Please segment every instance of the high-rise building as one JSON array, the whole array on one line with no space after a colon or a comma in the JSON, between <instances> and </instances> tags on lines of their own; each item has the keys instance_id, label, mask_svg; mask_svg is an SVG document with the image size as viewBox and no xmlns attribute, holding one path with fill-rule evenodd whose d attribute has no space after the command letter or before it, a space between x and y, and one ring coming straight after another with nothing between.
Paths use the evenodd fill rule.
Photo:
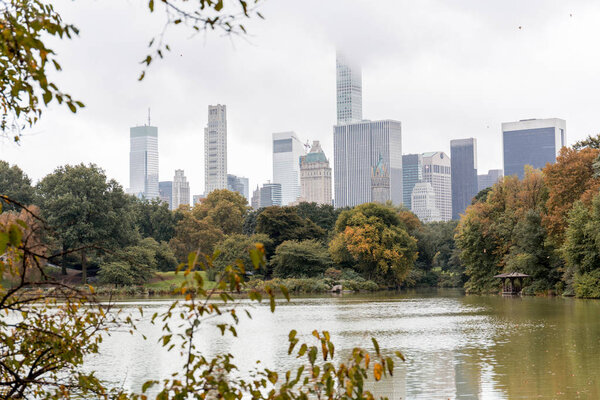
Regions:
<instances>
[{"instance_id":1,"label":"high-rise building","mask_svg":"<svg viewBox=\"0 0 600 400\"><path fill-rule=\"evenodd\" d=\"M373 167L371 177L371 201L378 203L384 204L391 199L390 194L390 176L389 171L384 162L383 158L380 154L376 165Z\"/></svg>"},{"instance_id":2,"label":"high-rise building","mask_svg":"<svg viewBox=\"0 0 600 400\"><path fill-rule=\"evenodd\" d=\"M253 210L254 208L255 210L260 208L260 189L258 185L257 185L256 189L253 192L250 203L250 204Z\"/></svg>"},{"instance_id":3,"label":"high-rise building","mask_svg":"<svg viewBox=\"0 0 600 400\"><path fill-rule=\"evenodd\" d=\"M130 128L130 185L127 192L136 196L139 198L154 199L159 197L159 190L158 177L159 173L158 144L158 128L150 125L144 125Z\"/></svg>"},{"instance_id":4,"label":"high-rise building","mask_svg":"<svg viewBox=\"0 0 600 400\"><path fill-rule=\"evenodd\" d=\"M450 144L451 150L451 181L452 203L452 219L459 219L466 209L471 203L473 198L477 193L477 142L475 138L468 138L466 139L459 139L451 140Z\"/></svg>"},{"instance_id":5,"label":"high-rise building","mask_svg":"<svg viewBox=\"0 0 600 400\"><path fill-rule=\"evenodd\" d=\"M553 164L561 148L566 145L566 121L561 119L553 118L551 119L530 119L514 122L502 123L504 174L506 176L517 175L521 180L524 176L524 169L525 165L530 165L534 168L539 169L543 168L548 163Z\"/></svg>"},{"instance_id":6,"label":"high-rise building","mask_svg":"<svg viewBox=\"0 0 600 400\"><path fill-rule=\"evenodd\" d=\"M327 158L320 145L320 141L314 141L309 153L300 157L301 200L308 202L314 202L320 204L332 204L332 171Z\"/></svg>"},{"instance_id":7,"label":"high-rise building","mask_svg":"<svg viewBox=\"0 0 600 400\"><path fill-rule=\"evenodd\" d=\"M304 146L294 132L273 133L273 183L280 184L281 188L282 205L287 205L297 200L301 196L300 173L300 166L299 162L300 156L305 155Z\"/></svg>"},{"instance_id":8,"label":"high-rise building","mask_svg":"<svg viewBox=\"0 0 600 400\"><path fill-rule=\"evenodd\" d=\"M503 176L503 170L499 169L493 169L489 170L487 174L482 174L478 175L478 192L492 186L496 183L500 181Z\"/></svg>"},{"instance_id":9,"label":"high-rise building","mask_svg":"<svg viewBox=\"0 0 600 400\"><path fill-rule=\"evenodd\" d=\"M337 125L362 121L362 77L360 65L351 62L338 51L336 59L336 78L337 100Z\"/></svg>"},{"instance_id":10,"label":"high-rise building","mask_svg":"<svg viewBox=\"0 0 600 400\"><path fill-rule=\"evenodd\" d=\"M414 185L411 195L411 203L412 205L411 210L423 223L441 221L441 215L439 210L436 205L435 191L429 182L419 182Z\"/></svg>"},{"instance_id":11,"label":"high-rise building","mask_svg":"<svg viewBox=\"0 0 600 400\"><path fill-rule=\"evenodd\" d=\"M401 205L403 198L402 175L402 155L401 122L392 120L384 120L380 121L365 121L334 126L334 179L335 207L355 206L373 201L372 178L373 168L377 166L381 156L383 168L389 172L389 198L395 205Z\"/></svg>"},{"instance_id":12,"label":"high-rise building","mask_svg":"<svg viewBox=\"0 0 600 400\"><path fill-rule=\"evenodd\" d=\"M452 219L452 201L451 178L451 159L443 152L430 152L422 154L423 160L423 182L427 182L431 184L435 194L435 202L437 209L440 211L441 221L448 221Z\"/></svg>"},{"instance_id":13,"label":"high-rise building","mask_svg":"<svg viewBox=\"0 0 600 400\"><path fill-rule=\"evenodd\" d=\"M167 203L169 206L169 210L172 210L172 192L173 182L171 181L162 181L160 182L159 183L159 197L161 201Z\"/></svg>"},{"instance_id":14,"label":"high-rise building","mask_svg":"<svg viewBox=\"0 0 600 400\"><path fill-rule=\"evenodd\" d=\"M204 131L205 169L205 194L208 194L214 190L227 188L227 128L226 105L208 105L208 124Z\"/></svg>"},{"instance_id":15,"label":"high-rise building","mask_svg":"<svg viewBox=\"0 0 600 400\"><path fill-rule=\"evenodd\" d=\"M249 192L249 179L245 177L239 177L235 175L229 174L227 176L227 189L231 191L237 192L244 196L248 202L250 201Z\"/></svg>"},{"instance_id":16,"label":"high-rise building","mask_svg":"<svg viewBox=\"0 0 600 400\"><path fill-rule=\"evenodd\" d=\"M403 191L403 205L410 210L411 206L412 191L416 183L422 182L423 162L421 154L408 154L402 156Z\"/></svg>"},{"instance_id":17,"label":"high-rise building","mask_svg":"<svg viewBox=\"0 0 600 400\"><path fill-rule=\"evenodd\" d=\"M189 183L186 178L182 169L176 169L173 181L172 203L173 209L177 209L181 205L190 205L190 192Z\"/></svg>"},{"instance_id":18,"label":"high-rise building","mask_svg":"<svg viewBox=\"0 0 600 400\"><path fill-rule=\"evenodd\" d=\"M277 183L271 183L269 182L264 184L260 190L259 201L258 208L273 206L282 206L282 188L281 184Z\"/></svg>"}]
</instances>

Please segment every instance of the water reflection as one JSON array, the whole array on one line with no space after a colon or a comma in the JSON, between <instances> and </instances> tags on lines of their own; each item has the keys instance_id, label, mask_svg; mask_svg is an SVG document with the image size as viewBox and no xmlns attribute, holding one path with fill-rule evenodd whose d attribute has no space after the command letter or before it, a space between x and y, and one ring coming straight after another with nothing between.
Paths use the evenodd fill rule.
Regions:
<instances>
[{"instance_id":1,"label":"water reflection","mask_svg":"<svg viewBox=\"0 0 600 400\"><path fill-rule=\"evenodd\" d=\"M238 330L241 338L233 340L228 336L223 337L213 325L203 328L196 343L209 355L228 351L238 356L237 364L243 372L254 368L256 360L262 360L264 366L278 370L290 369L297 361L287 356L287 336L290 329L295 329L308 341L313 329L330 331L339 355L347 355L354 346L370 347L370 336L376 336L384 353L400 349L408 358L407 363L400 363L394 377L372 386L376 393L395 399L527 399L531 398L600 399L600 318L600 302L555 298L505 298L493 296L463 296L456 291L435 292L389 295L300 298L280 306L273 315L263 306L252 309L253 320L243 319ZM101 355L90 359L88 365L98 371L99 376L130 389L137 391L145 380L165 378L182 364L182 358L177 351L169 353L156 344L160 334L160 327L152 325L146 317L139 325L139 330L149 338L144 341L139 334L132 336L125 332L116 332L103 343ZM144 301L142 305L147 316L166 309L170 301ZM124 307L138 308L139 302L123 303Z\"/></svg>"}]
</instances>

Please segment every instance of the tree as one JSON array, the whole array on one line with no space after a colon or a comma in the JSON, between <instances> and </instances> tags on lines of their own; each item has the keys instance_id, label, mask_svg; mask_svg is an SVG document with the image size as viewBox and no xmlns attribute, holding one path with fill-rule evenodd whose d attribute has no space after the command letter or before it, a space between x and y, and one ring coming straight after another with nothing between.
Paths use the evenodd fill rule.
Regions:
<instances>
[{"instance_id":1,"label":"tree","mask_svg":"<svg viewBox=\"0 0 600 400\"><path fill-rule=\"evenodd\" d=\"M587 135L589 136L585 139L581 140L577 142L573 145L573 149L577 150L581 150L585 148L596 149L600 149L600 135L593 136L591 135Z\"/></svg>"},{"instance_id":2,"label":"tree","mask_svg":"<svg viewBox=\"0 0 600 400\"><path fill-rule=\"evenodd\" d=\"M213 191L204 199L192 209L192 213L195 218L199 220L210 218L213 224L221 230L223 234L228 235L234 233L241 233L245 216L248 211L247 200L239 193L223 189Z\"/></svg>"},{"instance_id":3,"label":"tree","mask_svg":"<svg viewBox=\"0 0 600 400\"><path fill-rule=\"evenodd\" d=\"M255 248L257 243L261 243L264 247L267 259L274 251L273 242L266 234L256 234L249 236L241 234L231 234L224 239L216 248L220 253L214 263L218 270L222 270L228 265L233 265L239 260L245 265L251 265L252 263L249 250ZM259 272L264 275L268 275L269 272L266 268L266 263Z\"/></svg>"},{"instance_id":4,"label":"tree","mask_svg":"<svg viewBox=\"0 0 600 400\"><path fill-rule=\"evenodd\" d=\"M318 204L314 202L302 202L294 207L297 211L298 215L302 218L311 220L313 222L321 228L328 232L333 231L338 215L341 213L342 209L335 209L331 204Z\"/></svg>"},{"instance_id":5,"label":"tree","mask_svg":"<svg viewBox=\"0 0 600 400\"><path fill-rule=\"evenodd\" d=\"M547 212L543 220L551 239L558 246L562 245L564 232L567 225L567 216L574 203L579 200L589 205L593 196L600 190L600 178L594 176L593 164L600 153L600 149L586 148L579 150L567 148L562 148L555 164L548 165L543 169L545 183L550 193L546 204Z\"/></svg>"},{"instance_id":6,"label":"tree","mask_svg":"<svg viewBox=\"0 0 600 400\"><path fill-rule=\"evenodd\" d=\"M287 240L308 240L312 239L319 240L323 240L326 236L326 232L310 220L300 217L294 207L285 207L274 206L267 207L257 216L256 232L267 234L273 241L275 247Z\"/></svg>"},{"instance_id":7,"label":"tree","mask_svg":"<svg viewBox=\"0 0 600 400\"><path fill-rule=\"evenodd\" d=\"M332 262L327 249L322 243L314 240L307 240L303 241L286 241L279 245L275 251L275 255L271 259L270 263L272 263L274 276L283 278L296 277L313 277L321 275L331 266Z\"/></svg>"},{"instance_id":8,"label":"tree","mask_svg":"<svg viewBox=\"0 0 600 400\"><path fill-rule=\"evenodd\" d=\"M366 203L341 213L336 223L336 235L330 244L330 251L333 261L342 266L346 266L350 263L361 272L366 279L372 280L389 287L397 287L402 284L408 273L413 266L417 256L417 241L406 232L394 208L373 203Z\"/></svg>"},{"instance_id":9,"label":"tree","mask_svg":"<svg viewBox=\"0 0 600 400\"><path fill-rule=\"evenodd\" d=\"M67 165L56 169L53 173L46 176L37 186L43 216L52 228L51 234L63 253L76 251L80 254L83 283L87 280L88 256L97 252L134 243L138 240L134 227L131 196L126 195L120 185L115 180L107 180L103 170L92 164L88 166L80 164L75 166Z\"/></svg>"},{"instance_id":10,"label":"tree","mask_svg":"<svg viewBox=\"0 0 600 400\"><path fill-rule=\"evenodd\" d=\"M5 161L0 160L0 195L4 195L21 204L27 206L32 204L34 200L34 188L32 187L30 178L16 165L11 166ZM18 208L11 203L0 199L0 202L5 210L15 210Z\"/></svg>"},{"instance_id":11,"label":"tree","mask_svg":"<svg viewBox=\"0 0 600 400\"><path fill-rule=\"evenodd\" d=\"M169 210L168 204L157 199L149 200L142 200L136 199L134 205L135 219L135 223L139 232L143 238L150 237L154 238L157 242L168 241L174 236L176 223L174 213Z\"/></svg>"},{"instance_id":12,"label":"tree","mask_svg":"<svg viewBox=\"0 0 600 400\"><path fill-rule=\"evenodd\" d=\"M224 235L220 229L212 223L209 217L201 220L197 219L189 209L182 208L178 211L182 214L182 218L177 224L175 230L175 236L170 240L169 245L178 260L181 262L187 261L188 254L192 252L199 251L201 254L208 255L212 254L216 245L222 241Z\"/></svg>"}]
</instances>

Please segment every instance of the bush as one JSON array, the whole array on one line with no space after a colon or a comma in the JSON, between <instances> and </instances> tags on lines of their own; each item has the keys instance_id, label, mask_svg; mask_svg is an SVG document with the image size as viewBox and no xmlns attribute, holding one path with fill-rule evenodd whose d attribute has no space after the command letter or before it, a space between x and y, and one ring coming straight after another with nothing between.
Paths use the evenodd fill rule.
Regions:
<instances>
[{"instance_id":1,"label":"bush","mask_svg":"<svg viewBox=\"0 0 600 400\"><path fill-rule=\"evenodd\" d=\"M124 286L133 285L135 280L134 275L128 263L122 262L112 262L107 264L102 265L98 273L99 281L105 284L114 284L118 286Z\"/></svg>"},{"instance_id":2,"label":"bush","mask_svg":"<svg viewBox=\"0 0 600 400\"><path fill-rule=\"evenodd\" d=\"M360 279L362 280L343 280L339 282L342 286L343 290L350 290L355 292L366 291L371 292L379 290L379 285L372 281L368 280Z\"/></svg>"},{"instance_id":3,"label":"bush","mask_svg":"<svg viewBox=\"0 0 600 400\"><path fill-rule=\"evenodd\" d=\"M576 274L574 278L574 288L576 297L583 298L600 298L600 269L597 269L590 272L582 274Z\"/></svg>"},{"instance_id":4,"label":"bush","mask_svg":"<svg viewBox=\"0 0 600 400\"><path fill-rule=\"evenodd\" d=\"M306 240L304 241L286 241L278 246L271 261L273 268L273 273L275 277L288 278L294 277L298 278L303 277L314 277L323 274L327 268L331 265L331 260L327 248L319 242L314 240Z\"/></svg>"},{"instance_id":5,"label":"bush","mask_svg":"<svg viewBox=\"0 0 600 400\"><path fill-rule=\"evenodd\" d=\"M324 275L327 279L328 278L335 280L338 280L342 278L342 271L337 269L333 267L329 267L325 272Z\"/></svg>"}]
</instances>

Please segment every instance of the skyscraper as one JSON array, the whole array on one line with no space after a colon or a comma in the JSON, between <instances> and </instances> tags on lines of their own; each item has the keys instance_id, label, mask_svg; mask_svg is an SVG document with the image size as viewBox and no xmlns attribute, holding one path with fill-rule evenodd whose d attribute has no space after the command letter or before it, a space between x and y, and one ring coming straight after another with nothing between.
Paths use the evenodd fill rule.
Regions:
<instances>
[{"instance_id":1,"label":"skyscraper","mask_svg":"<svg viewBox=\"0 0 600 400\"><path fill-rule=\"evenodd\" d=\"M435 194L435 202L437 209L440 211L441 221L450 221L452 217L451 160L444 152L429 152L423 154L423 181L431 184Z\"/></svg>"},{"instance_id":2,"label":"skyscraper","mask_svg":"<svg viewBox=\"0 0 600 400\"><path fill-rule=\"evenodd\" d=\"M492 186L500 180L503 176L503 170L499 169L493 169L489 170L487 174L482 174L478 175L478 192Z\"/></svg>"},{"instance_id":3,"label":"skyscraper","mask_svg":"<svg viewBox=\"0 0 600 400\"><path fill-rule=\"evenodd\" d=\"M227 176L227 189L231 191L237 192L244 196L248 202L250 201L249 194L249 182L248 178L244 177L239 177L235 175L229 174Z\"/></svg>"},{"instance_id":4,"label":"skyscraper","mask_svg":"<svg viewBox=\"0 0 600 400\"><path fill-rule=\"evenodd\" d=\"M502 123L504 172L505 176L517 175L521 180L524 176L524 169L525 165L530 165L537 169L542 168L548 163L554 163L560 150L566 143L566 121L561 119L554 118L550 119L530 119L514 122Z\"/></svg>"},{"instance_id":5,"label":"skyscraper","mask_svg":"<svg viewBox=\"0 0 600 400\"><path fill-rule=\"evenodd\" d=\"M392 120L384 120L380 121L365 121L334 126L334 178L335 207L354 206L373 201L372 192L372 179L373 168L377 166L381 157L383 168L389 172L389 200L398 205L402 203L403 196L402 179L402 159L401 122Z\"/></svg>"},{"instance_id":6,"label":"skyscraper","mask_svg":"<svg viewBox=\"0 0 600 400\"><path fill-rule=\"evenodd\" d=\"M412 202L411 203L412 192L415 184L422 182L423 176L422 174L423 170L423 159L421 154L408 154L402 156L403 191L403 205L410 210Z\"/></svg>"},{"instance_id":7,"label":"skyscraper","mask_svg":"<svg viewBox=\"0 0 600 400\"><path fill-rule=\"evenodd\" d=\"M150 199L159 198L158 178L159 172L158 147L158 131L157 127L147 125L130 128L130 185L127 192L141 198Z\"/></svg>"},{"instance_id":8,"label":"skyscraper","mask_svg":"<svg viewBox=\"0 0 600 400\"><path fill-rule=\"evenodd\" d=\"M214 190L227 188L227 129L226 106L221 104L213 106L208 105L208 124L204 132L205 166L205 194L208 194Z\"/></svg>"},{"instance_id":9,"label":"skyscraper","mask_svg":"<svg viewBox=\"0 0 600 400\"><path fill-rule=\"evenodd\" d=\"M277 183L271 183L269 182L264 184L260 190L259 201L258 208L273 206L282 206L282 188L281 184Z\"/></svg>"},{"instance_id":10,"label":"skyscraper","mask_svg":"<svg viewBox=\"0 0 600 400\"><path fill-rule=\"evenodd\" d=\"M287 205L297 200L301 196L300 175L300 166L299 162L300 156L305 155L304 146L294 132L273 133L273 183L281 185L281 191L282 205Z\"/></svg>"},{"instance_id":11,"label":"skyscraper","mask_svg":"<svg viewBox=\"0 0 600 400\"><path fill-rule=\"evenodd\" d=\"M426 223L430 222L441 221L441 215L439 210L436 205L435 191L429 182L418 182L413 187L411 194L411 203L412 205L411 210L422 222Z\"/></svg>"},{"instance_id":12,"label":"skyscraper","mask_svg":"<svg viewBox=\"0 0 600 400\"><path fill-rule=\"evenodd\" d=\"M308 202L314 202L320 204L331 204L332 200L332 171L326 156L321 147L319 141L314 141L309 153L300 157L301 191L301 200Z\"/></svg>"},{"instance_id":13,"label":"skyscraper","mask_svg":"<svg viewBox=\"0 0 600 400\"><path fill-rule=\"evenodd\" d=\"M173 183L172 203L173 209L177 209L181 205L190 205L190 192L189 183L186 178L183 170L177 169L174 176Z\"/></svg>"},{"instance_id":14,"label":"skyscraper","mask_svg":"<svg viewBox=\"0 0 600 400\"><path fill-rule=\"evenodd\" d=\"M354 122L358 122L362 120L362 81L361 68L356 63L352 63L338 51L336 59L337 118L337 125Z\"/></svg>"},{"instance_id":15,"label":"skyscraper","mask_svg":"<svg viewBox=\"0 0 600 400\"><path fill-rule=\"evenodd\" d=\"M451 140L450 144L451 150L451 181L452 203L452 219L459 219L460 216L471 203L473 198L477 193L477 142L475 138L461 139Z\"/></svg>"},{"instance_id":16,"label":"skyscraper","mask_svg":"<svg viewBox=\"0 0 600 400\"><path fill-rule=\"evenodd\" d=\"M159 183L159 194L160 200L168 204L169 206L169 210L172 210L172 190L173 182L171 181L162 181L160 182Z\"/></svg>"}]
</instances>

